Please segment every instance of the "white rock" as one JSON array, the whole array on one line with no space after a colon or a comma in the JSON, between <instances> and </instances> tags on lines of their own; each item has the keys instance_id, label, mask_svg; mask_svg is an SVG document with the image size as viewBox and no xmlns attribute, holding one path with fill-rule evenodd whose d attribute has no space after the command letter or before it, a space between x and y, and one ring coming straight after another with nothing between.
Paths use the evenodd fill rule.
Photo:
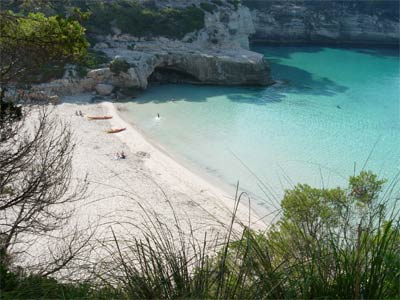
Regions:
<instances>
[{"instance_id":1,"label":"white rock","mask_svg":"<svg viewBox=\"0 0 400 300\"><path fill-rule=\"evenodd\" d=\"M97 69L89 71L87 75L88 78L92 78L97 81L100 81L110 77L111 76L111 72L109 68L100 68L102 69Z\"/></svg>"},{"instance_id":2,"label":"white rock","mask_svg":"<svg viewBox=\"0 0 400 300\"><path fill-rule=\"evenodd\" d=\"M48 100L49 100L50 103L54 104L58 104L60 101L60 99L58 95L52 95L54 96L49 96Z\"/></svg>"}]
</instances>

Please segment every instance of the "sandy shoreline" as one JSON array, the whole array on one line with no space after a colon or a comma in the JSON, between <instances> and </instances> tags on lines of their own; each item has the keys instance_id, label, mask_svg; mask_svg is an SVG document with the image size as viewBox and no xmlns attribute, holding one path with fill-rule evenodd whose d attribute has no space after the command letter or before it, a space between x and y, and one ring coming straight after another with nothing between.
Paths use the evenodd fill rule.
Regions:
<instances>
[{"instance_id":1,"label":"sandy shoreline","mask_svg":"<svg viewBox=\"0 0 400 300\"><path fill-rule=\"evenodd\" d=\"M136 124L131 120L127 120L124 116L124 112L125 108L124 104L115 103L109 102L103 102L105 103L113 105L113 109L118 116L123 121L133 127L134 131L138 132L145 141L167 156L181 166L202 179L208 184L212 186L212 188L217 190L221 193L227 195L231 195L235 193L236 186L224 182L219 178L210 174L208 174L197 165L195 163L176 153L173 153L162 144L158 141L153 138L149 136ZM258 214L254 211L255 215ZM229 197L230 201L232 197Z\"/></svg>"},{"instance_id":2,"label":"sandy shoreline","mask_svg":"<svg viewBox=\"0 0 400 300\"><path fill-rule=\"evenodd\" d=\"M110 102L90 103L91 95L84 94L64 98L62 103L56 107L56 112L62 120L70 123L76 140L76 149L73 160L74 178L79 182L87 175L89 184L88 197L77 205L76 222L97 222L103 235L109 236L110 226L121 235L129 234L140 235L140 227L143 221L144 211L153 212L167 224L174 224L175 215L186 232L193 230L199 238L203 238L205 232L219 232L230 223L234 203L235 189L230 193L213 185L204 178L182 165L162 150L150 143L143 134L121 118L115 105ZM246 205L240 204L237 214L238 219L256 229L264 228L265 224L251 211L249 218L249 209ZM92 121L74 114L78 109L85 115L110 115L114 117L110 120ZM115 134L105 134L106 129L126 127L126 131ZM115 153L125 151L127 159L115 161Z\"/></svg>"}]
</instances>

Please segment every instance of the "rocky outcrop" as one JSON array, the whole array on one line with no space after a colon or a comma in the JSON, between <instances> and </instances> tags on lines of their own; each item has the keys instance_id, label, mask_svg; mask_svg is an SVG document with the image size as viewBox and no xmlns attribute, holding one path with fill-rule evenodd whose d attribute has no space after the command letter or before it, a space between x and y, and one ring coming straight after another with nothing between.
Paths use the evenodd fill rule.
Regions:
<instances>
[{"instance_id":1,"label":"rocky outcrop","mask_svg":"<svg viewBox=\"0 0 400 300\"><path fill-rule=\"evenodd\" d=\"M254 34L255 30L250 11L247 7L232 4L228 1L200 1L196 0L174 1L162 1L154 0L153 4L161 8L168 6L181 6L195 5L200 7L207 2L212 9L205 9L204 28L188 34L180 41L168 39L164 37L137 37L123 33L117 28L113 28L113 35L98 37L101 41L96 44L95 48L104 52L112 59L117 58L123 66L125 62L129 65L123 71L114 72L109 67L90 71L84 79L67 79L59 80L40 87L60 94L77 93L85 91L95 91L100 95L110 95L116 88L120 90L146 89L151 81L202 84L225 85L250 85L265 86L273 83L270 74L269 66L262 55L249 50L249 35Z\"/></svg>"},{"instance_id":2,"label":"rocky outcrop","mask_svg":"<svg viewBox=\"0 0 400 300\"><path fill-rule=\"evenodd\" d=\"M88 91L94 91L103 96L110 95L114 88L121 89L146 89L150 81L160 79L161 74L167 75L160 80L166 82L221 85L245 85L264 86L272 84L269 67L262 54L239 48L218 48L205 50L185 43L177 42L167 44L155 41L137 43L134 51L126 48L123 44L114 43L114 47L101 50L112 58L125 61L130 65L126 72L113 73L109 67L90 71L85 78L77 80L67 79L58 80L48 84L41 85L36 89L49 91L59 94L70 94Z\"/></svg>"},{"instance_id":3,"label":"rocky outcrop","mask_svg":"<svg viewBox=\"0 0 400 300\"><path fill-rule=\"evenodd\" d=\"M186 38L186 40L191 39L196 44L203 47L229 47L233 48L238 47L249 50L249 36L254 34L256 32L251 13L249 9L245 6L241 6L236 9L232 9L231 7L222 7L212 13L206 13L205 18L205 25L203 29L191 36L190 33Z\"/></svg>"},{"instance_id":4,"label":"rocky outcrop","mask_svg":"<svg viewBox=\"0 0 400 300\"><path fill-rule=\"evenodd\" d=\"M289 0L275 1L251 0L243 0L242 3L250 8L256 29L253 40L268 42L285 43L340 43L363 44L376 44L399 45L400 34L399 29L399 6L398 1L335 1L293 1Z\"/></svg>"},{"instance_id":5,"label":"rocky outcrop","mask_svg":"<svg viewBox=\"0 0 400 300\"><path fill-rule=\"evenodd\" d=\"M198 31L187 34L181 41L171 40L163 37L149 38L145 41L136 37L120 34L109 37L102 43L97 46L111 58L118 56L122 57L132 66L128 71L118 77L112 76L105 80L118 87L136 87L146 89L150 78L158 78L163 74L168 74L173 82L187 82L201 84L228 85L268 85L272 83L269 66L262 55L249 50L249 36L256 32L250 11L247 7L240 5L234 5L228 1L209 1L203 0L167 1L154 0L153 4L161 8L168 6L179 7L194 5L201 7L202 3L209 3L213 9L205 12L204 28Z\"/></svg>"},{"instance_id":6,"label":"rocky outcrop","mask_svg":"<svg viewBox=\"0 0 400 300\"><path fill-rule=\"evenodd\" d=\"M220 47L225 48L238 48L249 49L249 36L256 32L251 13L248 7L241 5L236 6L231 3L232 1L223 0L219 1L205 0L170 0L152 0L153 5L161 9L168 7L173 7L181 9L185 7L192 6L202 7L202 5L209 5L209 9L204 11L204 27L197 31L186 34L181 41L187 43L194 45L195 47L212 48ZM137 37L123 33L120 29L113 26L114 36L107 37L108 42L116 41L128 41L135 42L147 40L155 40L158 38L153 36ZM165 36L160 38L166 40ZM104 36L100 38L104 40Z\"/></svg>"},{"instance_id":7,"label":"rocky outcrop","mask_svg":"<svg viewBox=\"0 0 400 300\"><path fill-rule=\"evenodd\" d=\"M116 75L108 70L96 70L89 73L88 77L105 83L109 83L121 88L134 87L142 89L146 89L149 83L149 79L154 72L169 72L172 74L180 74L180 82L187 82L201 84L228 85L267 85L272 83L268 65L264 59L263 55L253 52L238 48L232 49L220 49L206 50L199 48L189 47L183 43L176 42L174 47L156 42L147 42L136 45L137 50L131 50L119 48L111 48L102 50L111 57L117 57L122 58L129 63L130 67L128 71Z\"/></svg>"},{"instance_id":8,"label":"rocky outcrop","mask_svg":"<svg viewBox=\"0 0 400 300\"><path fill-rule=\"evenodd\" d=\"M399 45L399 21L398 2L386 0L378 1L357 1L351 0L343 1L257 0L242 0L242 5L234 1L190 0L135 0L162 8L170 6L180 8L194 5L203 9L205 14L204 27L197 31L186 34L182 40L178 41L156 36L137 37L123 33L117 28L113 28L113 34L100 37L101 41L94 47L106 53L110 58L119 57L128 63L128 68L122 72L114 73L108 68L93 70L83 79L63 79L38 87L62 94L93 91L103 95L110 94L114 87L122 89L146 89L151 81L174 82L187 82L199 84L232 85L268 85L273 83L268 65L262 55L249 51L249 36L253 34L253 40L283 43L304 42L327 43L341 43L348 42L358 44L366 43Z\"/></svg>"},{"instance_id":9,"label":"rocky outcrop","mask_svg":"<svg viewBox=\"0 0 400 300\"><path fill-rule=\"evenodd\" d=\"M101 96L109 96L113 92L114 86L110 84L108 84L100 83L96 85L95 89L98 95L99 94Z\"/></svg>"},{"instance_id":10,"label":"rocky outcrop","mask_svg":"<svg viewBox=\"0 0 400 300\"><path fill-rule=\"evenodd\" d=\"M249 36L255 33L255 29L251 13L248 7L237 4L233 1L221 0L216 1L210 0L152 0L153 4L160 8L170 7L181 8L190 6L203 7L208 4L209 10L204 10L205 14L204 26L203 30L186 35L183 41L188 41L202 47L239 47L249 50Z\"/></svg>"}]
</instances>

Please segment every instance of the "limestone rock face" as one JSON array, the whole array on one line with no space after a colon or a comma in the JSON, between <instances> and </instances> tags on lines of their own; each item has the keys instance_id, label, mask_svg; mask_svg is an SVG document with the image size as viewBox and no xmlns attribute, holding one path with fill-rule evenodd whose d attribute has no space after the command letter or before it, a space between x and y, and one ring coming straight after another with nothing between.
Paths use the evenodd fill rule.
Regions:
<instances>
[{"instance_id":1,"label":"limestone rock face","mask_svg":"<svg viewBox=\"0 0 400 300\"><path fill-rule=\"evenodd\" d=\"M193 48L177 41L174 48L170 45L166 46L157 42L138 44L139 51L125 49L120 47L104 49L105 53L112 58L117 57L126 61L130 66L127 72L122 72L115 74L108 68L91 70L83 80L68 80L56 81L45 85L41 85L41 89L49 90L61 94L70 94L94 90L102 96L110 95L114 88L131 88L142 90L147 88L152 77L159 72L168 74L163 80L169 82L223 85L247 85L266 86L272 84L269 67L263 55L239 48L231 49L215 49L205 50L201 48Z\"/></svg>"},{"instance_id":2,"label":"limestone rock face","mask_svg":"<svg viewBox=\"0 0 400 300\"><path fill-rule=\"evenodd\" d=\"M95 88L96 92L100 95L103 96L107 96L111 94L114 88L114 86L110 84L97 84Z\"/></svg>"},{"instance_id":3,"label":"limestone rock face","mask_svg":"<svg viewBox=\"0 0 400 300\"><path fill-rule=\"evenodd\" d=\"M220 0L216 5L216 1L208 0L152 0L152 4L161 9L168 7L183 8L192 6L201 7L202 4L208 4L215 8L211 11L204 10L205 15L204 22L204 28L196 32L188 33L182 40L183 42L190 43L196 46L207 48L213 48L217 47L228 48L239 48L249 49L249 37L256 32L251 12L248 7L238 4L236 7L231 1L225 0ZM113 35L108 43L118 40L120 42L139 42L144 40L156 40L166 42L170 41L163 37L147 37L141 38L122 33ZM95 48L102 49L106 48L104 43L98 43ZM147 2L143 0L137 0L135 1ZM119 31L114 28L116 34Z\"/></svg>"},{"instance_id":4,"label":"limestone rock face","mask_svg":"<svg viewBox=\"0 0 400 300\"><path fill-rule=\"evenodd\" d=\"M153 0L153 5L160 8L173 7L180 8L194 5L200 7L206 2L215 8L211 11L205 10L204 28L198 31L187 34L181 41L173 40L163 37L152 37L140 38L121 33L114 28L115 35L104 38L96 47L104 52L112 59L119 56L129 63L130 67L128 71L115 75L106 70L89 72L88 77L93 79L98 83L111 84L116 87L146 89L151 79L158 78L173 82L190 82L200 84L235 85L267 85L272 83L269 66L261 54L249 51L249 36L256 32L250 9L242 5L235 5L228 1L223 0L217 4L210 0L183 0L179 1L161 0Z\"/></svg>"},{"instance_id":5,"label":"limestone rock face","mask_svg":"<svg viewBox=\"0 0 400 300\"><path fill-rule=\"evenodd\" d=\"M193 79L205 84L230 85L268 85L271 81L268 66L262 56L249 51L236 51L232 50L221 53L191 53L187 55L182 55L182 53L172 53L166 56L162 63L156 66L173 69L188 73Z\"/></svg>"},{"instance_id":6,"label":"limestone rock face","mask_svg":"<svg viewBox=\"0 0 400 300\"><path fill-rule=\"evenodd\" d=\"M239 48L235 49L228 49L208 50L191 48L187 48L181 44L180 47L170 48L164 51L162 45L155 43L151 43L140 47L142 51L136 51L123 49L119 48L109 49L106 52L110 57L117 56L123 57L131 66L127 74L121 74L117 77L113 76L111 79L112 84L118 87L128 86L143 89L147 88L149 79L152 74L158 70L173 73L178 73L182 75L180 82L188 82L202 84L229 85L267 85L272 83L269 66L264 59L263 55Z\"/></svg>"},{"instance_id":7,"label":"limestone rock face","mask_svg":"<svg viewBox=\"0 0 400 300\"><path fill-rule=\"evenodd\" d=\"M379 44L398 45L400 37L399 11L398 2L394 1L378 1L374 4L367 1L356 1L352 0L344 1L293 1L289 0L275 1L251 0L243 0L242 3L250 8L256 30L253 39L266 42L289 43L297 42L368 44Z\"/></svg>"},{"instance_id":8,"label":"limestone rock face","mask_svg":"<svg viewBox=\"0 0 400 300\"><path fill-rule=\"evenodd\" d=\"M108 80L110 77L111 79L112 74L109 68L100 68L102 69L97 69L89 71L87 75L87 78L93 79L96 82L102 82Z\"/></svg>"},{"instance_id":9,"label":"limestone rock face","mask_svg":"<svg viewBox=\"0 0 400 300\"><path fill-rule=\"evenodd\" d=\"M249 36L255 33L255 28L250 10L247 7L241 6L236 10L228 7L222 8L213 13L206 13L205 20L205 28L197 33L194 39L194 43L206 47L238 47L249 50Z\"/></svg>"},{"instance_id":10,"label":"limestone rock face","mask_svg":"<svg viewBox=\"0 0 400 300\"><path fill-rule=\"evenodd\" d=\"M266 86L273 83L270 74L270 69L263 55L249 51L249 36L256 32L251 13L249 9L242 5L235 5L228 1L223 0L217 5L212 0L183 0L179 1L159 0L153 0L153 4L161 8L169 7L186 7L194 4L199 7L206 2L215 8L211 11L205 10L205 25L203 29L188 34L180 41L168 39L164 37L150 37L140 38L122 33L118 28L112 27L113 34L101 37L99 42L94 48L102 51L112 59L122 59L128 64L128 68L124 67L120 71L113 68L106 68L91 70L84 79L66 80L52 83L47 87L61 94L76 93L87 91L95 91L101 95L110 95L113 89L129 90L136 89L141 90L146 89L152 80L167 82L224 85L255 85Z\"/></svg>"}]
</instances>

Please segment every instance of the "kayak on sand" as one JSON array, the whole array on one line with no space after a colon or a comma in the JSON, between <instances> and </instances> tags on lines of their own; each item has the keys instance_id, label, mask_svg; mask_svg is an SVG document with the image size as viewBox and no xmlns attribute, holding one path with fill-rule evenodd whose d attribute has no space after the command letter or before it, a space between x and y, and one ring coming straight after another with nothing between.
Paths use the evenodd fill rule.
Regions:
<instances>
[{"instance_id":1,"label":"kayak on sand","mask_svg":"<svg viewBox=\"0 0 400 300\"><path fill-rule=\"evenodd\" d=\"M115 129L111 129L106 131L106 132L111 134L112 133L116 133L121 132L127 129L125 128L117 128Z\"/></svg>"},{"instance_id":2,"label":"kayak on sand","mask_svg":"<svg viewBox=\"0 0 400 300\"><path fill-rule=\"evenodd\" d=\"M90 120L105 120L112 119L112 116L108 116L104 115L106 116L88 116L87 118Z\"/></svg>"}]
</instances>

